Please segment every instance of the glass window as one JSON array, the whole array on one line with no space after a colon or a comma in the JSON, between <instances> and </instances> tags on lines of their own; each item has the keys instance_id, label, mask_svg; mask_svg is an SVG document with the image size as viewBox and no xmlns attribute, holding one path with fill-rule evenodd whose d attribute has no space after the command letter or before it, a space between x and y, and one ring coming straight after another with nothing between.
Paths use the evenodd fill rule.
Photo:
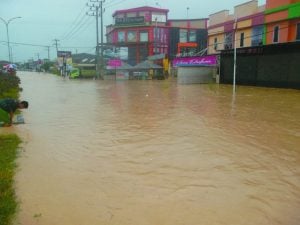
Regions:
<instances>
[{"instance_id":1,"label":"glass window","mask_svg":"<svg viewBox=\"0 0 300 225\"><path fill-rule=\"evenodd\" d=\"M264 26L262 25L258 26L253 27L252 32L252 40L251 42L252 46L259 46L263 44L263 38Z\"/></svg>"},{"instance_id":2,"label":"glass window","mask_svg":"<svg viewBox=\"0 0 300 225\"><path fill-rule=\"evenodd\" d=\"M140 42L148 42L148 31L141 31L140 34Z\"/></svg>"},{"instance_id":3,"label":"glass window","mask_svg":"<svg viewBox=\"0 0 300 225\"><path fill-rule=\"evenodd\" d=\"M187 42L187 30L185 29L180 29L180 43L184 43Z\"/></svg>"},{"instance_id":4,"label":"glass window","mask_svg":"<svg viewBox=\"0 0 300 225\"><path fill-rule=\"evenodd\" d=\"M197 38L196 32L197 31L193 30L189 32L189 42L196 42L196 36Z\"/></svg>"},{"instance_id":5,"label":"glass window","mask_svg":"<svg viewBox=\"0 0 300 225\"><path fill-rule=\"evenodd\" d=\"M240 36L240 47L244 47L244 33L241 33Z\"/></svg>"},{"instance_id":6,"label":"glass window","mask_svg":"<svg viewBox=\"0 0 300 225\"><path fill-rule=\"evenodd\" d=\"M233 47L233 32L229 32L225 34L225 38L224 49L232 49Z\"/></svg>"},{"instance_id":7,"label":"glass window","mask_svg":"<svg viewBox=\"0 0 300 225\"><path fill-rule=\"evenodd\" d=\"M127 34L127 42L136 42L137 40L137 32L135 31L128 31Z\"/></svg>"},{"instance_id":8,"label":"glass window","mask_svg":"<svg viewBox=\"0 0 300 225\"><path fill-rule=\"evenodd\" d=\"M295 26L297 26L296 29L296 40L299 41L300 41L300 23L299 23Z\"/></svg>"},{"instance_id":9,"label":"glass window","mask_svg":"<svg viewBox=\"0 0 300 225\"><path fill-rule=\"evenodd\" d=\"M273 43L278 43L279 39L279 26L275 26L273 30Z\"/></svg>"},{"instance_id":10,"label":"glass window","mask_svg":"<svg viewBox=\"0 0 300 225\"><path fill-rule=\"evenodd\" d=\"M125 32L123 31L119 31L118 34L118 42L125 42Z\"/></svg>"},{"instance_id":11,"label":"glass window","mask_svg":"<svg viewBox=\"0 0 300 225\"><path fill-rule=\"evenodd\" d=\"M154 41L157 42L159 41L159 29L160 28L156 27L154 29Z\"/></svg>"},{"instance_id":12,"label":"glass window","mask_svg":"<svg viewBox=\"0 0 300 225\"><path fill-rule=\"evenodd\" d=\"M214 50L217 50L218 46L218 42L217 38L214 38Z\"/></svg>"}]
</instances>

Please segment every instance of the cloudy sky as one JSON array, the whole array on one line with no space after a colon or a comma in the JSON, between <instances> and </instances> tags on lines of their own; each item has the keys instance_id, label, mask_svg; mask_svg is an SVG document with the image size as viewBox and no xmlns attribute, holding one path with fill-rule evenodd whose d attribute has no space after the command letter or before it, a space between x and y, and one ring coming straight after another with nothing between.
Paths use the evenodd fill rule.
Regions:
<instances>
[{"instance_id":1,"label":"cloudy sky","mask_svg":"<svg viewBox=\"0 0 300 225\"><path fill-rule=\"evenodd\" d=\"M50 46L50 56L52 60L55 56L54 39L60 39L60 50L66 50L79 53L84 52L93 53L96 44L95 23L95 18L84 15L88 10L86 4L89 0L0 0L0 17L7 21L11 18L16 17L21 17L23 18L13 20L9 25L9 33L13 57L13 61L23 62L29 59L48 58L48 51L46 46ZM187 18L187 7L189 8L188 12L189 18L204 18L213 13L224 9L228 9L232 11L234 6L248 1L246 0L187 0L183 1L171 0L105 0L104 5L105 10L104 17L104 25L112 24L112 13L116 10L144 6L146 5L156 7L166 8L170 10L168 18L175 19ZM0 59L8 59L8 52L6 40L6 27L2 21L0 21ZM258 0L259 5L265 4L265 0Z\"/></svg>"}]
</instances>

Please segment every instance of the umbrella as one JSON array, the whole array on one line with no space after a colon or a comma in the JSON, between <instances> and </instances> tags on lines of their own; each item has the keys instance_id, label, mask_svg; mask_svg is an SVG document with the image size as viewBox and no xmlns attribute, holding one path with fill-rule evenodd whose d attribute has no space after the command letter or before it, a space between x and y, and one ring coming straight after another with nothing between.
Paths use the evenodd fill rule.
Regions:
<instances>
[{"instance_id":1,"label":"umbrella","mask_svg":"<svg viewBox=\"0 0 300 225\"><path fill-rule=\"evenodd\" d=\"M8 65L4 65L3 68L8 69L15 69L18 67L14 64L6 64Z\"/></svg>"}]
</instances>

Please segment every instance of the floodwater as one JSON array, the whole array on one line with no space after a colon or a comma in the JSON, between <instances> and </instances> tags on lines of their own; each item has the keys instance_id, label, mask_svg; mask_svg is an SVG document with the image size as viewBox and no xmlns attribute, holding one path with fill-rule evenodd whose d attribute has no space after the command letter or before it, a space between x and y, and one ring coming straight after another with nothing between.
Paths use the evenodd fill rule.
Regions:
<instances>
[{"instance_id":1,"label":"floodwater","mask_svg":"<svg viewBox=\"0 0 300 225\"><path fill-rule=\"evenodd\" d=\"M71 80L46 74L24 72L20 74L23 89L22 98L30 101L30 108L23 113L27 124L8 128L17 132L24 139L23 148L18 161L19 167L16 177L17 194L20 201L20 210L15 224L28 225L240 225L300 225L300 91L251 87L238 87L237 94L233 98L231 85L177 85L175 81L147 81L111 82L88 80Z\"/></svg>"}]
</instances>

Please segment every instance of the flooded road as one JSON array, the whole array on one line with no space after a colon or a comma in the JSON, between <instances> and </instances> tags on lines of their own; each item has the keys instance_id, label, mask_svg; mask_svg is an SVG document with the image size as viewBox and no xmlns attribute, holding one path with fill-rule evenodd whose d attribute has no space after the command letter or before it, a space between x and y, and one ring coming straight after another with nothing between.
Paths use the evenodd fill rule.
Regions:
<instances>
[{"instance_id":1,"label":"flooded road","mask_svg":"<svg viewBox=\"0 0 300 225\"><path fill-rule=\"evenodd\" d=\"M19 167L16 177L17 194L21 202L19 215L15 224L28 225L239 225L300 225L300 92L295 90L287 90L246 87L239 87L237 94L233 99L231 86L203 85L193 85L181 86L171 81L146 81L110 82L87 80L70 80L48 74L23 72L19 74L23 86L22 99L29 100L30 106L24 113L26 124L7 129L15 129L24 141L23 148L18 161Z\"/></svg>"}]
</instances>

